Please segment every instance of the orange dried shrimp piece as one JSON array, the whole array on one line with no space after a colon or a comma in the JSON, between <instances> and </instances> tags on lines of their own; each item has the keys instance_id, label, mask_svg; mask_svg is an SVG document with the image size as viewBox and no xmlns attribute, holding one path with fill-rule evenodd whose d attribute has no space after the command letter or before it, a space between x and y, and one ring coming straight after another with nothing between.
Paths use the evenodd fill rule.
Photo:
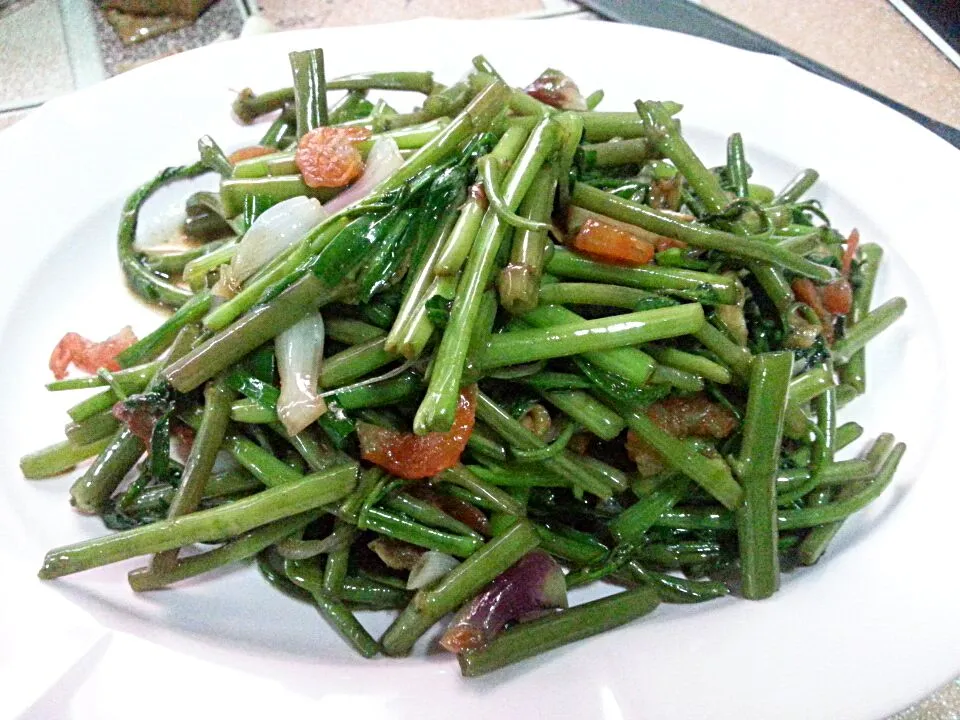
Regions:
<instances>
[{"instance_id":1,"label":"orange dried shrimp piece","mask_svg":"<svg viewBox=\"0 0 960 720\"><path fill-rule=\"evenodd\" d=\"M227 156L228 161L234 164L241 161L277 153L276 149L260 145L254 145L237 149Z\"/></svg>"},{"instance_id":2,"label":"orange dried shrimp piece","mask_svg":"<svg viewBox=\"0 0 960 720\"><path fill-rule=\"evenodd\" d=\"M392 475L405 479L419 479L431 477L453 466L458 462L473 430L475 414L475 388L462 389L452 429L446 432L432 432L422 435L398 431L367 423L359 423L357 428L362 458L385 469Z\"/></svg>"},{"instance_id":3,"label":"orange dried shrimp piece","mask_svg":"<svg viewBox=\"0 0 960 720\"><path fill-rule=\"evenodd\" d=\"M364 161L355 143L369 139L372 133L365 127L320 127L309 131L301 137L295 155L295 161L307 185L312 188L339 188L347 185L360 176L364 169Z\"/></svg>"},{"instance_id":4,"label":"orange dried shrimp piece","mask_svg":"<svg viewBox=\"0 0 960 720\"><path fill-rule=\"evenodd\" d=\"M68 366L72 363L79 369L92 374L103 368L113 372L121 369L115 358L118 354L137 341L137 337L128 325L116 334L104 341L97 343L73 332L66 333L55 347L49 359L49 367L57 380L66 378Z\"/></svg>"},{"instance_id":5,"label":"orange dried shrimp piece","mask_svg":"<svg viewBox=\"0 0 960 720\"><path fill-rule=\"evenodd\" d=\"M590 218L584 222L571 244L574 249L602 261L606 262L636 266L647 264L653 260L655 249L653 244L612 225Z\"/></svg>"}]
</instances>

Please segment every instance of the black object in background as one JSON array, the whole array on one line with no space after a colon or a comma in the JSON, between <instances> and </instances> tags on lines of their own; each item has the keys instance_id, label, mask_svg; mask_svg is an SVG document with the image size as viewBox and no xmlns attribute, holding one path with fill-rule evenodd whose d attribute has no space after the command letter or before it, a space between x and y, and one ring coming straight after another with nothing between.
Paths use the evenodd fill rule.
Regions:
<instances>
[{"instance_id":1,"label":"black object in background","mask_svg":"<svg viewBox=\"0 0 960 720\"><path fill-rule=\"evenodd\" d=\"M960 130L933 119L832 70L821 64L712 11L684 0L575 0L581 5L606 18L622 22L678 31L752 51L777 55L806 70L850 88L881 102L908 117L960 149ZM954 0L928 0L931 4L950 3Z\"/></svg>"},{"instance_id":2,"label":"black object in background","mask_svg":"<svg viewBox=\"0 0 960 720\"><path fill-rule=\"evenodd\" d=\"M903 4L910 8L938 35L960 54L960 0L903 0Z\"/></svg>"}]
</instances>

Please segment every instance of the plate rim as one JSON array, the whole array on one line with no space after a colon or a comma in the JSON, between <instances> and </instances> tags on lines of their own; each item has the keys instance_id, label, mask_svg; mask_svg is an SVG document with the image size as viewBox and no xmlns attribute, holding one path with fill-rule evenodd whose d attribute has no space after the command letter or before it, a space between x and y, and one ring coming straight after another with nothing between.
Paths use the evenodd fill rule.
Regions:
<instances>
[{"instance_id":1,"label":"plate rim","mask_svg":"<svg viewBox=\"0 0 960 720\"><path fill-rule=\"evenodd\" d=\"M201 63L208 53L211 58L221 53L233 53L240 43L259 48L254 52L266 52L261 48L270 48L275 45L285 46L307 43L309 38L320 38L333 34L347 34L365 31L365 27L359 27L298 30L255 38L235 41L218 46L209 46L165 59L62 98L58 98L0 134L0 151L20 138L35 132L34 127L40 128L78 104L97 102L100 96L124 92L123 87L144 81L149 82L155 77L176 73L180 64ZM577 23L590 28L601 26L608 28L600 33L650 33L657 36L665 34L679 38L681 44L691 42L695 46L707 42L712 49L708 53L715 52L721 47L721 54L741 55L749 52L679 33L634 26L609 25L592 21L564 20L563 23ZM924 152L947 152L947 162L955 162L960 169L960 152L945 141L891 109L868 97L856 94L858 99L871 103L883 113L889 113L891 117L886 120L895 124L902 122L927 136L921 143ZM380 30L399 27L404 30L441 25L456 25L462 28L471 25L482 24L486 30L493 25L529 25L530 20L449 21L430 18L400 23L386 23L374 27ZM802 73L817 83L824 83L845 93L855 94L853 91L789 65L785 60L772 56L750 53L757 63L776 62ZM6 322L10 307L6 292L0 295L0 319ZM951 398L956 399L956 382L952 382L948 388ZM960 662L953 671L960 670ZM593 33L598 31L591 29L585 32ZM235 49L226 49L227 44Z\"/></svg>"}]
</instances>

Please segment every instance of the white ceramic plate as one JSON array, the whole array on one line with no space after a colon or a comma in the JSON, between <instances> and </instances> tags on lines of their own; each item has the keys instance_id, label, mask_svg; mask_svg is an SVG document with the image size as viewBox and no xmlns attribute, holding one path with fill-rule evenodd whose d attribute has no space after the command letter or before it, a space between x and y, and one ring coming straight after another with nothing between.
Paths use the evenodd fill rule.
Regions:
<instances>
[{"instance_id":1,"label":"white ceramic plate","mask_svg":"<svg viewBox=\"0 0 960 720\"><path fill-rule=\"evenodd\" d=\"M605 23L421 22L398 25L302 32L221 44L162 61L51 103L0 136L3 256L9 271L0 285L0 375L2 379L0 525L4 592L0 593L0 712L3 716L97 718L178 716L280 717L304 710L314 717L427 718L558 717L645 718L878 718L914 702L960 670L960 577L952 554L960 489L955 477L957 377L947 366L958 350L954 328L957 254L954 220L960 153L895 112L780 61L676 34ZM608 93L602 109L629 109L636 97L682 100L685 131L709 162L719 163L726 134L742 131L757 178L777 188L802 167L816 167L824 180L815 189L840 227L858 226L864 238L885 245L889 261L879 282L878 297L908 296L909 315L870 348L870 395L843 414L865 424L868 438L889 429L910 446L892 490L853 521L819 566L786 576L781 593L762 603L731 599L694 607L665 606L640 622L484 679L464 681L446 653L361 662L343 649L310 608L277 595L248 568L164 592L136 596L124 582L132 561L44 585L34 575L47 548L103 533L100 522L75 515L67 505L68 478L33 483L21 480L16 461L22 453L57 440L67 398L44 392L47 354L65 330L102 338L127 323L146 333L158 318L126 293L114 256L115 225L123 197L160 167L192 160L198 137L209 132L227 149L250 142L263 130L235 125L228 112L233 89L270 89L287 83L287 50L324 46L329 75L390 68L435 70L441 80L454 81L481 51L514 83L523 85L548 65L566 69L587 92L601 86Z\"/></svg>"}]
</instances>

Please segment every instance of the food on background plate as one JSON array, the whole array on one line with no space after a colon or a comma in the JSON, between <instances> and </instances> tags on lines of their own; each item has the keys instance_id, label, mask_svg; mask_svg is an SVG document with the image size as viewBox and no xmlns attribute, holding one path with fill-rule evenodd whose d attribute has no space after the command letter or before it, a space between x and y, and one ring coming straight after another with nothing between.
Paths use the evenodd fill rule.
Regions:
<instances>
[{"instance_id":1,"label":"food on background plate","mask_svg":"<svg viewBox=\"0 0 960 720\"><path fill-rule=\"evenodd\" d=\"M75 509L100 516L114 534L49 551L39 576L50 579L134 557L149 557L128 579L134 591L147 592L250 558L276 588L313 604L342 639L363 655L406 655L429 629L453 613L439 644L457 655L464 676L476 676L633 620L668 602L702 602L732 593L758 601L777 591L782 571L817 562L845 519L877 498L891 482L905 445L882 433L858 459L839 459L864 430L836 419L843 406L866 390L864 346L905 312L902 297L870 308L882 250L831 226L826 209L805 197L818 178L807 169L778 193L754 181L741 136L731 135L725 165L707 168L682 136L676 102L637 101L634 111L597 111L600 90L584 97L571 77L549 69L525 91L510 87L483 56L463 80L444 87L428 72L384 72L326 80L321 50L290 53L293 87L239 94L232 110L241 123L271 117L265 136L227 155L209 136L200 139L198 163L166 169L131 195L121 217L117 251L130 288L141 298L174 310L161 326L138 341L129 329L100 344L70 332L51 356L52 390L100 388L70 409L65 441L22 458L27 478L52 476L94 458L69 491ZM220 191L188 194L183 230L191 245L138 247L135 228L143 204L157 188L205 173L220 174ZM400 610L383 636L375 639L358 619L359 610ZM572 606L566 591L602 580L621 589L600 599ZM379 90L419 92L422 104L401 113L374 95ZM90 376L61 379L71 361Z\"/></svg>"}]
</instances>

